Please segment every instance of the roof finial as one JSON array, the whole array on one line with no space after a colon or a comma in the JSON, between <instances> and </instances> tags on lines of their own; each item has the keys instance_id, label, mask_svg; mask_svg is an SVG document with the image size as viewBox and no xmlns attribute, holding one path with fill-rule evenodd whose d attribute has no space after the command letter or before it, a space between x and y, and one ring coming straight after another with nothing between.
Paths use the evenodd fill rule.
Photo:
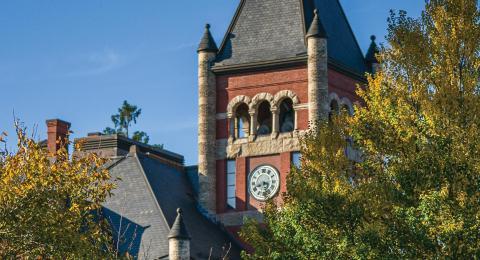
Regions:
<instances>
[{"instance_id":1,"label":"roof finial","mask_svg":"<svg viewBox=\"0 0 480 260\"><path fill-rule=\"evenodd\" d=\"M208 22L205 26L205 31L197 51L199 52L202 51L213 52L217 52L218 50L218 48L211 34L210 29L211 27L209 23Z\"/></svg>"},{"instance_id":2,"label":"roof finial","mask_svg":"<svg viewBox=\"0 0 480 260\"><path fill-rule=\"evenodd\" d=\"M327 34L320 19L318 12L318 9L314 9L314 17L311 24L306 36L307 38L310 37L327 38Z\"/></svg>"},{"instance_id":3,"label":"roof finial","mask_svg":"<svg viewBox=\"0 0 480 260\"><path fill-rule=\"evenodd\" d=\"M191 239L191 238L187 230L183 220L183 212L181 208L177 208L177 216L171 228L168 238L183 239L187 239L187 240Z\"/></svg>"},{"instance_id":4,"label":"roof finial","mask_svg":"<svg viewBox=\"0 0 480 260\"><path fill-rule=\"evenodd\" d=\"M371 43L368 50L366 55L365 58L366 61L368 66L372 66L372 64L378 64L379 62L376 56L380 51L375 41L376 40L376 36L375 35L371 35L370 40L371 38Z\"/></svg>"}]
</instances>

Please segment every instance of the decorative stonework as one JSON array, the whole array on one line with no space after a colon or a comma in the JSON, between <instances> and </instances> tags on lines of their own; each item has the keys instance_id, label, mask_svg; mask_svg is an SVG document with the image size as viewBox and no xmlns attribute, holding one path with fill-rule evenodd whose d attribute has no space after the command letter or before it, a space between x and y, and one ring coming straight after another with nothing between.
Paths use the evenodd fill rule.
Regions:
<instances>
[{"instance_id":1,"label":"decorative stonework","mask_svg":"<svg viewBox=\"0 0 480 260\"><path fill-rule=\"evenodd\" d=\"M260 136L256 137L255 140L244 138L234 140L223 139L217 140L217 160L230 158L245 157L258 156L272 154L276 154L286 152L299 151L301 147L300 138L304 133L304 131L300 131L298 132L282 133L278 134L278 137L272 138L272 135Z\"/></svg>"},{"instance_id":2,"label":"decorative stonework","mask_svg":"<svg viewBox=\"0 0 480 260\"><path fill-rule=\"evenodd\" d=\"M273 102L277 108L281 103L284 99L289 98L291 99L294 106L299 104L300 103L298 97L293 91L289 90L283 90L275 94Z\"/></svg>"},{"instance_id":3,"label":"decorative stonework","mask_svg":"<svg viewBox=\"0 0 480 260\"><path fill-rule=\"evenodd\" d=\"M340 103L339 103L341 107L345 107L347 108L350 115L353 116L354 114L354 107L352 103L347 97L343 97L342 99L341 97Z\"/></svg>"},{"instance_id":4,"label":"decorative stonework","mask_svg":"<svg viewBox=\"0 0 480 260\"><path fill-rule=\"evenodd\" d=\"M354 108L352 103L347 97L339 98L339 97L335 92L331 92L329 95L329 104L331 104L333 100L334 102L335 100L338 105L338 109L347 108L349 115L353 115L354 113ZM331 109L330 110L331 112Z\"/></svg>"},{"instance_id":5,"label":"decorative stonework","mask_svg":"<svg viewBox=\"0 0 480 260\"><path fill-rule=\"evenodd\" d=\"M230 101L227 107L227 116L228 118L232 118L235 111L238 106L244 103L245 104L250 107L251 100L248 96L240 95L241 96L237 96Z\"/></svg>"},{"instance_id":6,"label":"decorative stonework","mask_svg":"<svg viewBox=\"0 0 480 260\"><path fill-rule=\"evenodd\" d=\"M251 111L256 111L257 107L262 101L266 101L270 103L271 108L275 107L275 103L273 103L274 99L274 97L272 94L268 93L259 93L253 97L249 107Z\"/></svg>"}]
</instances>

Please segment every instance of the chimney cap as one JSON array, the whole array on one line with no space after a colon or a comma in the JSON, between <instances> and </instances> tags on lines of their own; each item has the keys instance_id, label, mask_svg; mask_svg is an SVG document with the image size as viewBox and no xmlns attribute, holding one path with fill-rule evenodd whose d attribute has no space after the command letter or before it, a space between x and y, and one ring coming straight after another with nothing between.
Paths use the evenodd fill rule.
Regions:
<instances>
[{"instance_id":1,"label":"chimney cap","mask_svg":"<svg viewBox=\"0 0 480 260\"><path fill-rule=\"evenodd\" d=\"M174 223L171 228L170 232L168 236L168 239L174 238L179 239L190 240L191 238L187 230L183 220L183 212L181 208L177 208L177 216Z\"/></svg>"},{"instance_id":2,"label":"chimney cap","mask_svg":"<svg viewBox=\"0 0 480 260\"><path fill-rule=\"evenodd\" d=\"M90 132L92 133L88 133L87 136L92 137L97 136L101 136L104 134L100 132Z\"/></svg>"},{"instance_id":3,"label":"chimney cap","mask_svg":"<svg viewBox=\"0 0 480 260\"><path fill-rule=\"evenodd\" d=\"M71 123L60 119L48 119L47 121L46 119L46 124L49 125L60 125L58 124L66 125L68 127L72 126L71 125Z\"/></svg>"}]
</instances>

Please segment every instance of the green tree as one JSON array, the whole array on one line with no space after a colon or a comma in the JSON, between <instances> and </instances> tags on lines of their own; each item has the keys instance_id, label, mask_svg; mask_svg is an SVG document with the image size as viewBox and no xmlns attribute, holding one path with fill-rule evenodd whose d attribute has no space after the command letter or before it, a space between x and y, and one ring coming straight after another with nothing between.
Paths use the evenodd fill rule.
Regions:
<instances>
[{"instance_id":1,"label":"green tree","mask_svg":"<svg viewBox=\"0 0 480 260\"><path fill-rule=\"evenodd\" d=\"M99 218L101 205L110 194L115 185L109 174L108 170L103 167L105 161L94 154L89 154L82 158L69 158L67 150L63 149L54 155L50 154L39 146L35 141L27 137L25 130L17 126L18 141L15 154L2 149L0 156L0 259L104 259L114 257L115 253L111 244L112 239L110 229L107 223ZM5 142L3 133L0 141Z\"/></svg>"},{"instance_id":2,"label":"green tree","mask_svg":"<svg viewBox=\"0 0 480 260\"><path fill-rule=\"evenodd\" d=\"M388 47L384 47L379 58L383 68L373 77L369 76L367 88L358 91L365 105L357 108L352 118L342 115L334 118L330 124L320 122L318 130L310 133L303 141L303 156L301 169L293 169L288 179L288 192L281 207L271 203L265 209L265 227L251 221L242 231L242 237L256 249L254 254L244 256L249 259L464 259L480 257L480 104L480 18L477 1L471 0L426 0L425 10L419 19L409 18L405 12L392 13L389 19ZM355 146L362 151L362 159L358 164L345 159L345 136L351 136Z\"/></svg>"},{"instance_id":3,"label":"green tree","mask_svg":"<svg viewBox=\"0 0 480 260\"><path fill-rule=\"evenodd\" d=\"M135 131L132 137L133 140L147 144L148 144L149 140L149 136L144 132L142 131Z\"/></svg>"},{"instance_id":4,"label":"green tree","mask_svg":"<svg viewBox=\"0 0 480 260\"><path fill-rule=\"evenodd\" d=\"M132 124L136 124L138 118L141 114L141 110L135 105L130 104L125 100L122 105L118 110L118 114L111 115L111 120L114 125L114 128L107 127L104 131L105 134L121 134L129 138L129 129Z\"/></svg>"}]
</instances>

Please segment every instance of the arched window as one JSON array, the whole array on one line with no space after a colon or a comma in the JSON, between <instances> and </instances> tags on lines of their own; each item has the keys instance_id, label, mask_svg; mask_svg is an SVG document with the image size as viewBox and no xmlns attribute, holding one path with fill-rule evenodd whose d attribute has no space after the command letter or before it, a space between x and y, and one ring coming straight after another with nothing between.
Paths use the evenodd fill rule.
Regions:
<instances>
[{"instance_id":1,"label":"arched window","mask_svg":"<svg viewBox=\"0 0 480 260\"><path fill-rule=\"evenodd\" d=\"M337 101L337 99L336 101L335 99L331 101L330 106L329 121L331 121L333 115L338 115L339 111L340 107L339 109L339 105Z\"/></svg>"},{"instance_id":2,"label":"arched window","mask_svg":"<svg viewBox=\"0 0 480 260\"><path fill-rule=\"evenodd\" d=\"M244 103L240 105L236 108L235 115L235 134L236 138L243 138L248 137L250 128L250 116L248 112L248 106Z\"/></svg>"},{"instance_id":3,"label":"arched window","mask_svg":"<svg viewBox=\"0 0 480 260\"><path fill-rule=\"evenodd\" d=\"M281 102L280 107L279 121L280 123L280 132L283 133L287 132L291 132L294 130L295 126L295 112L293 108L293 103L291 99L287 98Z\"/></svg>"},{"instance_id":4,"label":"arched window","mask_svg":"<svg viewBox=\"0 0 480 260\"><path fill-rule=\"evenodd\" d=\"M257 133L259 135L266 135L271 134L272 130L272 114L270 108L270 103L266 101L264 101L258 106L257 115L257 120L258 124Z\"/></svg>"}]
</instances>

